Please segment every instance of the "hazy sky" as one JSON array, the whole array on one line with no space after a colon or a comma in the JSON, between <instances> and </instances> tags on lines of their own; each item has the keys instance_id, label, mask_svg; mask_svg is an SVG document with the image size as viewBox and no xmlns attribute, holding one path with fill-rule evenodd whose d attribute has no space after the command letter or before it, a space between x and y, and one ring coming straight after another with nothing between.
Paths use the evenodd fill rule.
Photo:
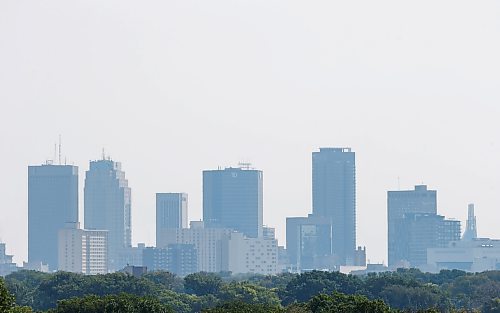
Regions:
<instances>
[{"instance_id":1,"label":"hazy sky","mask_svg":"<svg viewBox=\"0 0 500 313\"><path fill-rule=\"evenodd\" d=\"M358 244L367 246L368 258L373 262L386 261L386 191L398 189L398 176L402 190L424 182L438 191L439 213L465 221L468 202L475 202L480 236L500 237L500 2L496 0L351 1L293 0L160 0L142 1L120 0L72 0L42 1L0 0L0 236L17 263L27 259L27 166L40 164L53 157L54 144L61 133L63 140L63 155L80 168L80 199L83 200L83 179L90 159L100 159L102 147L115 161L121 161L132 189L133 241L155 244L155 192L188 192L190 220L202 218L202 170L249 161L264 172L264 223L277 228L280 244L285 244L285 216L304 216L311 211L311 152L320 147L350 146L357 154L357 208Z\"/></svg>"}]
</instances>

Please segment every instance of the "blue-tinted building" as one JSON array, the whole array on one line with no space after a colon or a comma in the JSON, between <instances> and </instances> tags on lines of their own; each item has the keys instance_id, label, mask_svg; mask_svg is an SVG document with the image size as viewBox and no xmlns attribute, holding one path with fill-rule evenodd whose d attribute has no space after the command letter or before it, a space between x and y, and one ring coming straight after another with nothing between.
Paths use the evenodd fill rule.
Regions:
<instances>
[{"instance_id":1,"label":"blue-tinted building","mask_svg":"<svg viewBox=\"0 0 500 313\"><path fill-rule=\"evenodd\" d=\"M261 237L263 224L263 171L247 168L227 168L223 170L211 170L203 171L203 218L206 226L210 228L216 227L225 228L229 228L241 232L249 237Z\"/></svg>"},{"instance_id":2,"label":"blue-tinted building","mask_svg":"<svg viewBox=\"0 0 500 313\"><path fill-rule=\"evenodd\" d=\"M330 220L332 227L332 240L331 247L336 265L354 265L354 256L356 248L356 184L355 153L349 148L320 148L320 152L313 152L312 157L312 182L313 204L313 215L321 217Z\"/></svg>"},{"instance_id":3,"label":"blue-tinted building","mask_svg":"<svg viewBox=\"0 0 500 313\"><path fill-rule=\"evenodd\" d=\"M404 218L410 214L415 214L419 213L437 215L437 192L434 190L428 190L424 184L420 186L415 186L414 190L392 191L388 191L388 210L387 214L388 218L388 265L391 267L408 258L408 243L401 239L398 229L404 229Z\"/></svg>"},{"instance_id":4,"label":"blue-tinted building","mask_svg":"<svg viewBox=\"0 0 500 313\"><path fill-rule=\"evenodd\" d=\"M58 231L65 227L65 223L70 222L78 222L78 167L67 165L58 165L47 164L38 166L28 166L28 258L30 263L36 263L41 262L49 265L50 270L58 270Z\"/></svg>"},{"instance_id":5,"label":"blue-tinted building","mask_svg":"<svg viewBox=\"0 0 500 313\"><path fill-rule=\"evenodd\" d=\"M332 227L331 222L323 217L310 214L308 217L288 217L286 220L286 247L289 260L292 269L297 271L319 269L329 269L333 270L333 260L331 247L332 237Z\"/></svg>"},{"instance_id":6,"label":"blue-tinted building","mask_svg":"<svg viewBox=\"0 0 500 313\"><path fill-rule=\"evenodd\" d=\"M162 229L169 228L174 228L176 229L188 227L188 195L184 193L156 193L156 237L159 238Z\"/></svg>"},{"instance_id":7,"label":"blue-tinted building","mask_svg":"<svg viewBox=\"0 0 500 313\"><path fill-rule=\"evenodd\" d=\"M90 162L90 168L86 173L84 192L84 205L85 229L92 230L108 230L108 267L110 271L120 270L125 266L122 255L131 247L131 190L128 186L128 182L121 168L121 163L106 159Z\"/></svg>"}]
</instances>

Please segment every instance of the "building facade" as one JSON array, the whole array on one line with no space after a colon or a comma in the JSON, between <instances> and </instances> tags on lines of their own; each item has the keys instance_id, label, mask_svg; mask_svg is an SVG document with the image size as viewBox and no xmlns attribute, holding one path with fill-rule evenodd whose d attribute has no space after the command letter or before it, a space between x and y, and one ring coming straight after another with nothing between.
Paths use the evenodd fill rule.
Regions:
<instances>
[{"instance_id":1,"label":"building facade","mask_svg":"<svg viewBox=\"0 0 500 313\"><path fill-rule=\"evenodd\" d=\"M157 248L166 248L170 245L175 244L186 244L193 245L196 250L197 255L198 269L199 271L210 272L220 272L222 269L222 251L221 240L227 236L232 232L230 229L212 228L206 228L203 221L191 221L190 228L184 229L163 229L157 238Z\"/></svg>"},{"instance_id":2,"label":"building facade","mask_svg":"<svg viewBox=\"0 0 500 313\"><path fill-rule=\"evenodd\" d=\"M184 193L156 193L156 232L157 237L163 228L188 228L188 195Z\"/></svg>"},{"instance_id":3,"label":"building facade","mask_svg":"<svg viewBox=\"0 0 500 313\"><path fill-rule=\"evenodd\" d=\"M286 244L289 261L293 270L298 271L318 269L334 269L334 265L332 253L332 225L329 219L326 219L321 216L316 216L311 214L307 217L290 217L286 219Z\"/></svg>"},{"instance_id":4,"label":"building facade","mask_svg":"<svg viewBox=\"0 0 500 313\"><path fill-rule=\"evenodd\" d=\"M58 241L58 248L59 270L68 272L81 273L89 275L104 274L108 273L108 261L107 257L108 239L108 232L100 230L88 230L80 229L79 223L67 223L65 228L59 230Z\"/></svg>"},{"instance_id":5,"label":"building facade","mask_svg":"<svg viewBox=\"0 0 500 313\"><path fill-rule=\"evenodd\" d=\"M332 240L331 247L335 265L352 265L354 261L354 255L356 248L356 184L355 153L349 148L320 148L320 152L313 152L312 157L312 183L313 205L313 214L330 220L332 227Z\"/></svg>"},{"instance_id":6,"label":"building facade","mask_svg":"<svg viewBox=\"0 0 500 313\"><path fill-rule=\"evenodd\" d=\"M263 224L263 171L250 169L249 167L241 167L239 168L231 168L203 171L203 219L207 227L212 228L229 228L242 233L249 237L261 237Z\"/></svg>"},{"instance_id":7,"label":"building facade","mask_svg":"<svg viewBox=\"0 0 500 313\"><path fill-rule=\"evenodd\" d=\"M126 264L120 261L120 255L123 249L131 248L131 190L128 186L128 182L119 162L115 162L109 159L104 159L90 162L90 168L86 173L84 192L84 204L85 228L90 230L95 229L108 231L108 267L110 271L115 271L123 268Z\"/></svg>"},{"instance_id":8,"label":"building facade","mask_svg":"<svg viewBox=\"0 0 500 313\"><path fill-rule=\"evenodd\" d=\"M437 214L437 191L433 190L428 190L426 185L419 186L415 186L414 190L394 191L388 191L387 206L388 210L387 214L388 218L388 263L389 267L397 266L402 261L406 259L408 254L408 247L400 238L397 229L404 229L403 222L405 214L416 213L420 213Z\"/></svg>"},{"instance_id":9,"label":"building facade","mask_svg":"<svg viewBox=\"0 0 500 313\"><path fill-rule=\"evenodd\" d=\"M13 272L17 271L17 266L13 261L13 256L11 255L7 255L6 250L6 244L4 243L0 243L0 276L6 276L12 273Z\"/></svg>"},{"instance_id":10,"label":"building facade","mask_svg":"<svg viewBox=\"0 0 500 313\"><path fill-rule=\"evenodd\" d=\"M58 269L58 230L64 228L66 222L78 222L78 167L67 165L58 165L47 164L38 166L28 166L28 257L29 263L36 263L47 264L52 271Z\"/></svg>"},{"instance_id":11,"label":"building facade","mask_svg":"<svg viewBox=\"0 0 500 313\"><path fill-rule=\"evenodd\" d=\"M197 252L195 246L191 244L170 244L163 248L158 248L148 247L143 252L143 266L147 267L149 271L167 271L175 274L179 276L184 277L190 274L198 272L198 267Z\"/></svg>"},{"instance_id":12,"label":"building facade","mask_svg":"<svg viewBox=\"0 0 500 313\"><path fill-rule=\"evenodd\" d=\"M243 274L248 273L266 275L273 275L277 274L279 270L278 263L278 249L277 240L273 239L259 238L247 238L242 233L234 232L222 240L222 260L223 258L222 270L230 272L234 274Z\"/></svg>"}]
</instances>

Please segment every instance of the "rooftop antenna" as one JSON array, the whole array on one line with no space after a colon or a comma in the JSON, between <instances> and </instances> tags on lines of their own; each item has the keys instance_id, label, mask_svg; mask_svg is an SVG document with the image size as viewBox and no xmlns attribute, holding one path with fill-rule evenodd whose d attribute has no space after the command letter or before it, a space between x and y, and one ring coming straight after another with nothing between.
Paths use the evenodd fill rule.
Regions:
<instances>
[{"instance_id":1,"label":"rooftop antenna","mask_svg":"<svg viewBox=\"0 0 500 313\"><path fill-rule=\"evenodd\" d=\"M57 162L56 161L57 151L57 143L54 143L54 150L53 163Z\"/></svg>"},{"instance_id":2,"label":"rooftop antenna","mask_svg":"<svg viewBox=\"0 0 500 313\"><path fill-rule=\"evenodd\" d=\"M102 160L105 160L105 150L103 146L102 151Z\"/></svg>"},{"instance_id":3,"label":"rooftop antenna","mask_svg":"<svg viewBox=\"0 0 500 313\"><path fill-rule=\"evenodd\" d=\"M59 165L61 165L61 147L62 145L61 140L61 136L59 133Z\"/></svg>"},{"instance_id":4,"label":"rooftop antenna","mask_svg":"<svg viewBox=\"0 0 500 313\"><path fill-rule=\"evenodd\" d=\"M398 190L400 191L401 190L400 183L400 178L398 175L397 179L398 183Z\"/></svg>"}]
</instances>

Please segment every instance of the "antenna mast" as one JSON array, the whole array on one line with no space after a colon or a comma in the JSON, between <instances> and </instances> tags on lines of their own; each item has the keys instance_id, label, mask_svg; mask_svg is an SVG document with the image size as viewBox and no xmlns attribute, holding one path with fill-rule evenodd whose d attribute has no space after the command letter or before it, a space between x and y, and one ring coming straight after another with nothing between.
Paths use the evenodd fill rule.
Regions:
<instances>
[{"instance_id":1,"label":"antenna mast","mask_svg":"<svg viewBox=\"0 0 500 313\"><path fill-rule=\"evenodd\" d=\"M59 165L61 165L61 147L62 145L61 140L61 136L59 133Z\"/></svg>"}]
</instances>

